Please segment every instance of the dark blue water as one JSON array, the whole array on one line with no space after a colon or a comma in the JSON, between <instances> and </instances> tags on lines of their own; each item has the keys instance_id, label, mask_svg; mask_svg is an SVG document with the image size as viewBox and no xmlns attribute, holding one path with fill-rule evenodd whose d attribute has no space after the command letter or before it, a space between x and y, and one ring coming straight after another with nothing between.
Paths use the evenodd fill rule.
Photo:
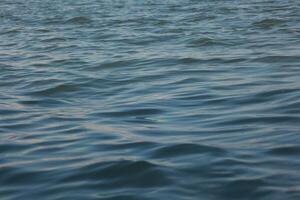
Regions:
<instances>
[{"instance_id":1,"label":"dark blue water","mask_svg":"<svg viewBox=\"0 0 300 200\"><path fill-rule=\"evenodd\" d=\"M296 0L241 0L237 1L205 0L172 0L166 1L110 0L0 0L0 200L66 200L98 199L113 200L149 200L163 199L184 200L253 199L276 200L300 200L300 2Z\"/></svg>"}]
</instances>

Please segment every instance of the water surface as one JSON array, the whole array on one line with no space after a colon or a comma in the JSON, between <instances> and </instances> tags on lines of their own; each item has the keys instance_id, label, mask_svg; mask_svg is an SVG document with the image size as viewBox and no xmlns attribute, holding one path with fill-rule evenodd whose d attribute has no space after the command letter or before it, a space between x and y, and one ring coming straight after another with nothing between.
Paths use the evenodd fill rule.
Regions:
<instances>
[{"instance_id":1,"label":"water surface","mask_svg":"<svg viewBox=\"0 0 300 200\"><path fill-rule=\"evenodd\" d=\"M172 199L176 200L221 199L262 199L267 200L300 199L300 4L298 0L241 0L237 1L205 0L171 0L167 1L109 0L0 0L0 198L5 200L41 199L46 200L79 199L132 200Z\"/></svg>"}]
</instances>

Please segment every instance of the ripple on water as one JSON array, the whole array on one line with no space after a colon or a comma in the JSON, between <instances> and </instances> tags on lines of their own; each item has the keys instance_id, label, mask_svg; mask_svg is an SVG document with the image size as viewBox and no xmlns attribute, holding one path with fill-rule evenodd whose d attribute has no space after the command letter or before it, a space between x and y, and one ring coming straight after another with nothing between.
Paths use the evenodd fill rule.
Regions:
<instances>
[{"instance_id":1,"label":"ripple on water","mask_svg":"<svg viewBox=\"0 0 300 200\"><path fill-rule=\"evenodd\" d=\"M72 182L85 180L98 182L102 189L123 188L136 188L151 187L161 187L168 184L171 184L171 179L165 174L167 174L163 168L154 164L150 162L144 161L138 161L122 160L120 161L116 161L100 163L94 163L80 168L77 173L72 174L66 177L63 181Z\"/></svg>"},{"instance_id":2,"label":"ripple on water","mask_svg":"<svg viewBox=\"0 0 300 200\"><path fill-rule=\"evenodd\" d=\"M181 156L186 157L190 155L196 154L213 154L217 155L217 154L221 155L226 153L226 151L220 148L214 147L213 146L199 145L191 143L192 144L186 144L180 143L182 144L177 144L165 146L166 147L161 147L157 149L152 153L152 157L157 158L166 158L179 157Z\"/></svg>"},{"instance_id":3,"label":"ripple on water","mask_svg":"<svg viewBox=\"0 0 300 200\"><path fill-rule=\"evenodd\" d=\"M300 152L300 150L299 146L293 145L283 145L285 146L280 146L272 148L271 149L267 151L267 153L275 156L299 156Z\"/></svg>"},{"instance_id":4,"label":"ripple on water","mask_svg":"<svg viewBox=\"0 0 300 200\"><path fill-rule=\"evenodd\" d=\"M272 18L266 19L265 19L257 21L251 24L255 27L263 29L270 29L274 27L279 26L285 23L285 21L281 19Z\"/></svg>"},{"instance_id":5,"label":"ripple on water","mask_svg":"<svg viewBox=\"0 0 300 200\"><path fill-rule=\"evenodd\" d=\"M45 97L58 95L63 94L75 92L79 90L79 87L73 84L68 84L62 83L64 84L59 84L55 86L37 91L31 92L30 95L35 96L41 96Z\"/></svg>"},{"instance_id":6,"label":"ripple on water","mask_svg":"<svg viewBox=\"0 0 300 200\"><path fill-rule=\"evenodd\" d=\"M83 16L75 16L77 17L73 17L65 21L67 22L64 23L69 24L76 24L80 25L87 24L91 23L92 21L89 17Z\"/></svg>"}]
</instances>

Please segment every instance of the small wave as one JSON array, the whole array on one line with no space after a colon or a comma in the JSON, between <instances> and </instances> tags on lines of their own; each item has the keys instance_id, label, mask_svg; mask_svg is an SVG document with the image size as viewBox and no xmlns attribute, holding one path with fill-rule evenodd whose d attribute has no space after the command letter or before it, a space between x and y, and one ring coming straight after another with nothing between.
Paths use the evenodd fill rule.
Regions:
<instances>
[{"instance_id":1,"label":"small wave","mask_svg":"<svg viewBox=\"0 0 300 200\"><path fill-rule=\"evenodd\" d=\"M290 55L292 56L266 56L253 59L252 60L253 62L257 62L272 63L281 63L292 62L296 62L296 63L300 62L300 56L294 56Z\"/></svg>"},{"instance_id":2,"label":"small wave","mask_svg":"<svg viewBox=\"0 0 300 200\"><path fill-rule=\"evenodd\" d=\"M166 170L160 166L147 161L139 161L121 160L119 161L103 162L99 162L82 167L77 169L78 173L74 170L73 174L69 175L68 177L64 178L63 182L68 181L66 182L83 181L85 180L90 181L96 181L103 187L112 189L113 188L120 188L124 187L127 188L131 187L135 188L150 187L158 187L166 185L171 183L171 181Z\"/></svg>"},{"instance_id":3,"label":"small wave","mask_svg":"<svg viewBox=\"0 0 300 200\"><path fill-rule=\"evenodd\" d=\"M272 148L266 152L269 154L277 156L299 156L300 154L300 150L299 146L293 145L288 145L284 146L281 146L273 148Z\"/></svg>"},{"instance_id":4,"label":"small wave","mask_svg":"<svg viewBox=\"0 0 300 200\"><path fill-rule=\"evenodd\" d=\"M67 105L69 103L67 102L62 100L56 99L38 99L34 100L21 100L17 102L20 104L26 106L34 107L38 106L45 107L62 107Z\"/></svg>"},{"instance_id":5,"label":"small wave","mask_svg":"<svg viewBox=\"0 0 300 200\"><path fill-rule=\"evenodd\" d=\"M0 35L4 35L9 34L7 35L12 34L16 34L21 32L21 29L19 28L12 28L12 29L0 31Z\"/></svg>"},{"instance_id":6,"label":"small wave","mask_svg":"<svg viewBox=\"0 0 300 200\"><path fill-rule=\"evenodd\" d=\"M223 45L226 43L222 42L221 42L215 39L206 37L205 39L205 37L203 38L195 39L188 43L188 47L202 47L206 46L219 45Z\"/></svg>"},{"instance_id":7,"label":"small wave","mask_svg":"<svg viewBox=\"0 0 300 200\"><path fill-rule=\"evenodd\" d=\"M153 148L159 144L152 142L146 142L142 141L140 142L132 142L116 144L102 144L98 146L102 149L100 150L110 150L108 151L115 150L117 151L127 149L132 149L140 151L142 151L146 149Z\"/></svg>"},{"instance_id":8,"label":"small wave","mask_svg":"<svg viewBox=\"0 0 300 200\"><path fill-rule=\"evenodd\" d=\"M24 110L18 109L10 109L0 108L0 113L3 117L4 115L8 116L22 114L27 112L29 112Z\"/></svg>"},{"instance_id":9,"label":"small wave","mask_svg":"<svg viewBox=\"0 0 300 200\"><path fill-rule=\"evenodd\" d=\"M75 92L79 90L79 89L76 85L70 84L61 84L56 86L55 86L45 89L44 89L37 91L31 92L30 95L37 96L51 96L55 95L64 94L72 92Z\"/></svg>"},{"instance_id":10,"label":"small wave","mask_svg":"<svg viewBox=\"0 0 300 200\"><path fill-rule=\"evenodd\" d=\"M103 112L99 114L101 115L111 117L119 117L136 116L141 116L154 115L163 113L163 111L159 109L151 108L145 108L141 109L134 109L121 111L113 112ZM98 113L97 115L99 115Z\"/></svg>"},{"instance_id":11,"label":"small wave","mask_svg":"<svg viewBox=\"0 0 300 200\"><path fill-rule=\"evenodd\" d=\"M7 143L5 144L0 144L0 152L5 154L18 152L19 154L22 151L26 150L29 146L25 144L11 144Z\"/></svg>"},{"instance_id":12,"label":"small wave","mask_svg":"<svg viewBox=\"0 0 300 200\"><path fill-rule=\"evenodd\" d=\"M80 25L87 24L91 23L92 21L89 17L81 16L78 16L71 18L66 21L65 23L70 24L76 24Z\"/></svg>"},{"instance_id":13,"label":"small wave","mask_svg":"<svg viewBox=\"0 0 300 200\"><path fill-rule=\"evenodd\" d=\"M95 67L89 69L88 67L88 70L93 71L93 70L106 69L117 68L122 67L126 67L136 65L136 63L139 61L134 59L129 59L127 60L119 60L111 62L112 61L107 62L103 62L102 64L96 67Z\"/></svg>"},{"instance_id":14,"label":"small wave","mask_svg":"<svg viewBox=\"0 0 300 200\"><path fill-rule=\"evenodd\" d=\"M259 189L264 188L264 187L267 183L264 179L260 178L252 178L248 177L250 178L238 178L223 184L223 186L227 188L227 190L222 190L222 194L228 198L233 199L238 199L251 198L249 199L256 198L264 198L269 194L259 190ZM240 191L237 194L236 190Z\"/></svg>"},{"instance_id":15,"label":"small wave","mask_svg":"<svg viewBox=\"0 0 300 200\"><path fill-rule=\"evenodd\" d=\"M284 24L284 21L280 19L271 18L269 19L265 19L257 21L252 23L252 27L253 26L257 28L266 29L270 29L274 27L282 24L283 22Z\"/></svg>"},{"instance_id":16,"label":"small wave","mask_svg":"<svg viewBox=\"0 0 300 200\"><path fill-rule=\"evenodd\" d=\"M265 115L267 116L261 115L263 116L239 116L233 117L229 119L220 120L217 122L216 122L209 120L207 121L209 125L210 124L216 126L216 125L221 127L224 126L243 126L248 125L248 126L256 124L289 124L300 123L300 117L287 115L269 116Z\"/></svg>"},{"instance_id":17,"label":"small wave","mask_svg":"<svg viewBox=\"0 0 300 200\"><path fill-rule=\"evenodd\" d=\"M153 152L152 153L152 157L157 158L164 158L168 157L169 158L171 157L186 156L194 154L219 154L221 155L226 153L227 152L223 149L211 146L202 145L194 144L173 144L175 145L170 145L165 147L161 147L156 150Z\"/></svg>"},{"instance_id":18,"label":"small wave","mask_svg":"<svg viewBox=\"0 0 300 200\"><path fill-rule=\"evenodd\" d=\"M44 79L30 80L30 81L26 83L28 84L24 84L24 86L20 88L23 89L27 89L29 88L34 89L39 87L46 86L54 84L58 84L60 83L60 79L50 78L45 79L47 78Z\"/></svg>"},{"instance_id":19,"label":"small wave","mask_svg":"<svg viewBox=\"0 0 300 200\"><path fill-rule=\"evenodd\" d=\"M219 57L212 58L208 58L204 59L188 57L184 57L182 58L178 58L177 61L178 63L187 64L207 64L226 63L226 64L233 63L243 62L247 60L248 59L242 58L217 58ZM214 69L215 70L211 70L211 72L221 72ZM208 70L207 68L206 70Z\"/></svg>"},{"instance_id":20,"label":"small wave","mask_svg":"<svg viewBox=\"0 0 300 200\"><path fill-rule=\"evenodd\" d=\"M41 40L41 42L48 42L46 43L50 42L49 43L53 42L54 43L60 42L64 42L67 40L65 38L59 37L51 37L53 38L49 38Z\"/></svg>"}]
</instances>

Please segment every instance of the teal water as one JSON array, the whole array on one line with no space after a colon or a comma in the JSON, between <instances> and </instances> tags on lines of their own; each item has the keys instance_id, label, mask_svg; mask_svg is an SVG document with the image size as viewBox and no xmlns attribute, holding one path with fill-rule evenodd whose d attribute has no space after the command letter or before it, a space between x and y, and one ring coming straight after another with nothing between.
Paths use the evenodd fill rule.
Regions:
<instances>
[{"instance_id":1,"label":"teal water","mask_svg":"<svg viewBox=\"0 0 300 200\"><path fill-rule=\"evenodd\" d=\"M284 200L300 200L300 2L296 0L242 0L238 1L204 0L171 0L167 1L147 0L143 1L103 0L0 0L0 200L66 200L98 199L113 200L152 200L156 199L191 200L243 199Z\"/></svg>"}]
</instances>

